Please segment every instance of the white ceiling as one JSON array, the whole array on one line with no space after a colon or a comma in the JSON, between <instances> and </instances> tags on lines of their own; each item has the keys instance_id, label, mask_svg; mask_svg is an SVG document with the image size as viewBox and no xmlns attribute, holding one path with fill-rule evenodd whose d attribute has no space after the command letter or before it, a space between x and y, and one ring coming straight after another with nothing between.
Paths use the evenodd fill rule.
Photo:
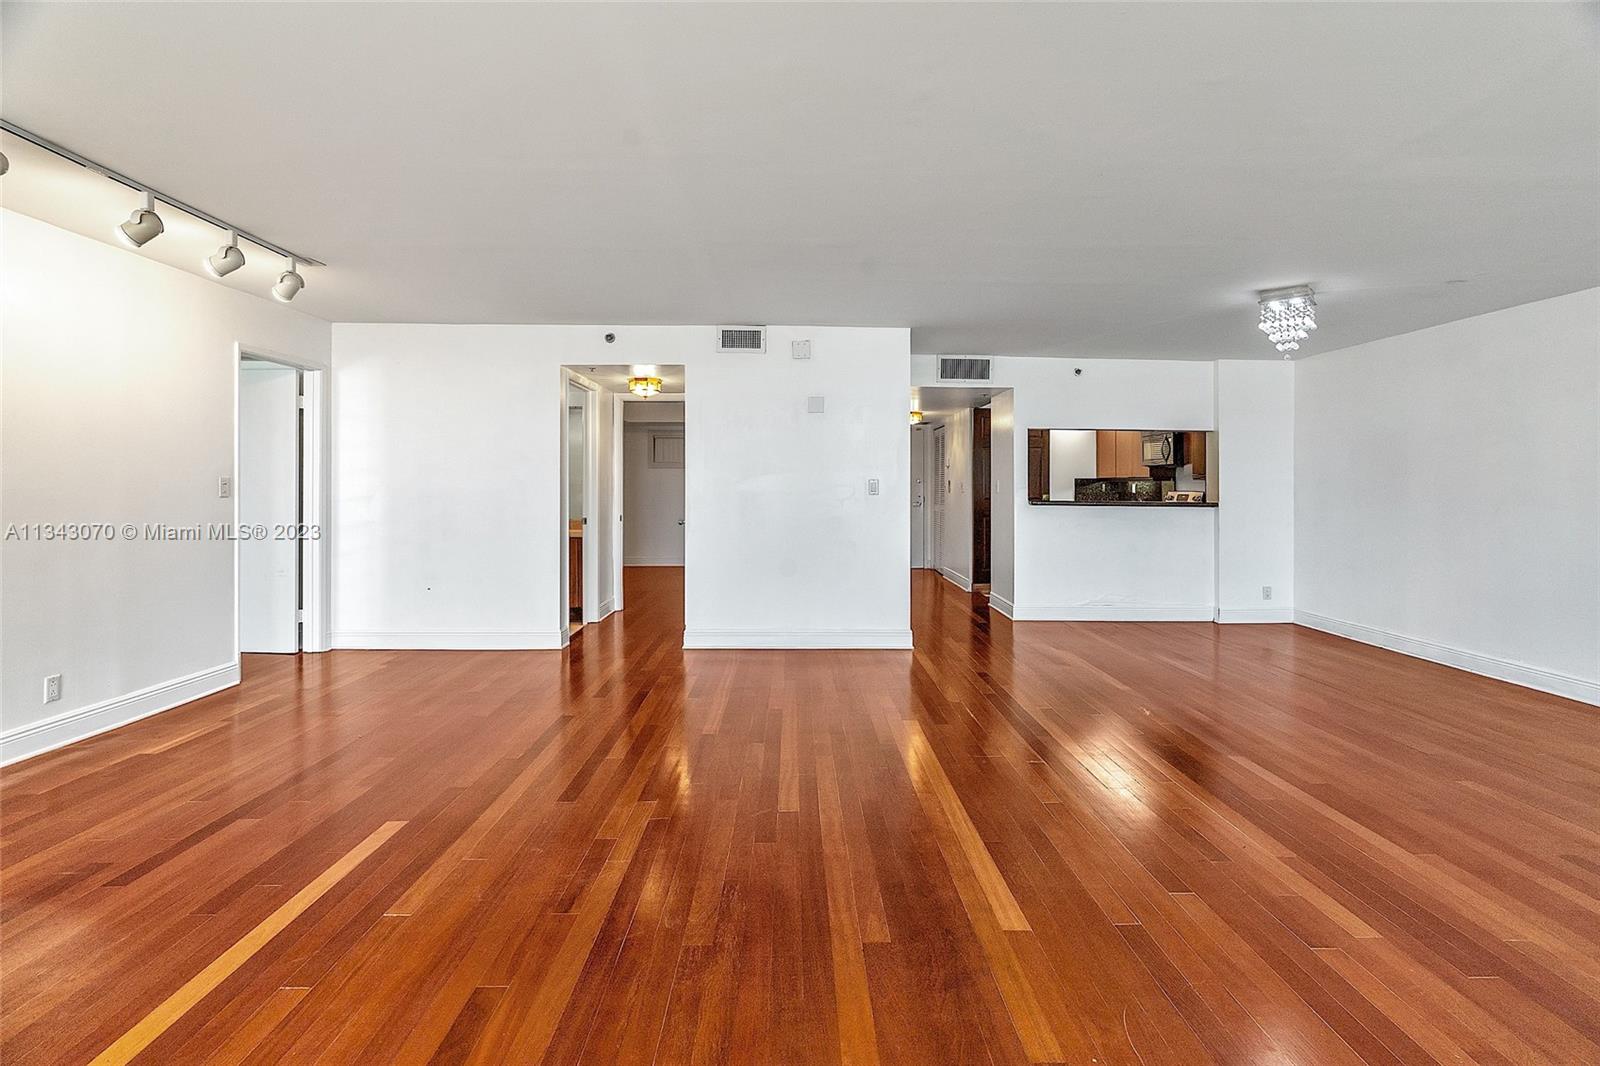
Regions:
<instances>
[{"instance_id":1,"label":"white ceiling","mask_svg":"<svg viewBox=\"0 0 1600 1066\"><path fill-rule=\"evenodd\" d=\"M918 386L911 389L909 409L922 411L928 424L942 423L955 413L986 405L994 396L1010 390L1006 388L980 388L949 386Z\"/></svg>"},{"instance_id":2,"label":"white ceiling","mask_svg":"<svg viewBox=\"0 0 1600 1066\"><path fill-rule=\"evenodd\" d=\"M1318 286L1323 326L1304 351L1309 354L1600 283L1600 64L1594 4L1259 4L873 5L3 4L4 117L326 263L294 306L331 320L633 324L751 322L911 325L916 352L1188 357L1276 356L1254 328L1253 289L1305 282ZM103 237L132 204L124 189L91 194L31 189L17 161L3 186L7 205ZM212 236L182 247L171 232L147 248L195 268Z\"/></svg>"}]
</instances>

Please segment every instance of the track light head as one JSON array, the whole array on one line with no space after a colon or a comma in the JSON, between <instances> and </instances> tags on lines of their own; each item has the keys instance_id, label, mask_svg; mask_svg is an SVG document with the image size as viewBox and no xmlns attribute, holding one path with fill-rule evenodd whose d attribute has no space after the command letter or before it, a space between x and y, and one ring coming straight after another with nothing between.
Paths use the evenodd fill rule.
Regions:
<instances>
[{"instance_id":1,"label":"track light head","mask_svg":"<svg viewBox=\"0 0 1600 1066\"><path fill-rule=\"evenodd\" d=\"M272 294L278 301L288 303L304 288L304 279L297 271L296 259L290 258L288 269L281 274L277 282L272 289Z\"/></svg>"},{"instance_id":2,"label":"track light head","mask_svg":"<svg viewBox=\"0 0 1600 1066\"><path fill-rule=\"evenodd\" d=\"M151 193L145 192L142 206L132 213L127 221L118 227L119 234L126 243L135 248L140 247L164 232L164 225L154 208L154 198Z\"/></svg>"},{"instance_id":3,"label":"track light head","mask_svg":"<svg viewBox=\"0 0 1600 1066\"><path fill-rule=\"evenodd\" d=\"M204 261L205 268L212 276L220 278L242 267L245 263L245 257L238 245L238 238L235 231L229 230L228 241Z\"/></svg>"}]
</instances>

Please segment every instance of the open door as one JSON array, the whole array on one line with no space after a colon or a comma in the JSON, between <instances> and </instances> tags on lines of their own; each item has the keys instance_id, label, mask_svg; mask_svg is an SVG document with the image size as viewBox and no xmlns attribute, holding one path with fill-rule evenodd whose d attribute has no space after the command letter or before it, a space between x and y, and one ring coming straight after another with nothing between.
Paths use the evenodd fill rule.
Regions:
<instances>
[{"instance_id":1,"label":"open door","mask_svg":"<svg viewBox=\"0 0 1600 1066\"><path fill-rule=\"evenodd\" d=\"M929 474L932 490L930 498L931 506L929 537L929 566L941 572L945 570L944 553L944 523L945 505L948 492L947 451L946 426L940 425L933 430L932 460Z\"/></svg>"},{"instance_id":2,"label":"open door","mask_svg":"<svg viewBox=\"0 0 1600 1066\"><path fill-rule=\"evenodd\" d=\"M300 524L300 370L260 360L247 359L240 362L238 433L238 475L235 490L241 534L238 546L239 643L241 652L292 653L299 652L300 539L283 534ZM265 529L265 537L243 536L245 530Z\"/></svg>"},{"instance_id":3,"label":"open door","mask_svg":"<svg viewBox=\"0 0 1600 1066\"><path fill-rule=\"evenodd\" d=\"M991 498L992 476L991 449L991 410L980 406L972 411L972 475L973 585L988 585L991 581Z\"/></svg>"},{"instance_id":4,"label":"open door","mask_svg":"<svg viewBox=\"0 0 1600 1066\"><path fill-rule=\"evenodd\" d=\"M583 625L587 570L586 560L589 553L588 476L588 391L570 379L567 384L565 439L567 544L567 618L570 633Z\"/></svg>"}]
</instances>

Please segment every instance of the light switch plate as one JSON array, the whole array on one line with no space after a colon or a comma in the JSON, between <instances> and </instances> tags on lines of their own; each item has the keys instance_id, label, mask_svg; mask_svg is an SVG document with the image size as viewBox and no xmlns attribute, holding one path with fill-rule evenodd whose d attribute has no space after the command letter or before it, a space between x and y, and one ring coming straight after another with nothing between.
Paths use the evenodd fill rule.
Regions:
<instances>
[{"instance_id":1,"label":"light switch plate","mask_svg":"<svg viewBox=\"0 0 1600 1066\"><path fill-rule=\"evenodd\" d=\"M232 490L232 478L228 476L221 476L218 481L218 497L224 499L231 498Z\"/></svg>"},{"instance_id":2,"label":"light switch plate","mask_svg":"<svg viewBox=\"0 0 1600 1066\"><path fill-rule=\"evenodd\" d=\"M805 340L795 340L791 342L792 359L810 359L812 354L811 341L807 339Z\"/></svg>"},{"instance_id":3,"label":"light switch plate","mask_svg":"<svg viewBox=\"0 0 1600 1066\"><path fill-rule=\"evenodd\" d=\"M875 496L880 494L880 479L876 478L869 478L867 482L867 494Z\"/></svg>"},{"instance_id":4,"label":"light switch plate","mask_svg":"<svg viewBox=\"0 0 1600 1066\"><path fill-rule=\"evenodd\" d=\"M825 398L822 396L811 396L807 398L807 409L808 413L824 413L825 403Z\"/></svg>"}]
</instances>

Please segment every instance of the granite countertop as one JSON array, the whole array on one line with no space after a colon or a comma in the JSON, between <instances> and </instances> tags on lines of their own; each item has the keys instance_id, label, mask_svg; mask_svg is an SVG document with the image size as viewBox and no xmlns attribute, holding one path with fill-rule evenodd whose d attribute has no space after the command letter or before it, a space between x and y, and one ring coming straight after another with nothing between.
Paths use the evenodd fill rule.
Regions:
<instances>
[{"instance_id":1,"label":"granite countertop","mask_svg":"<svg viewBox=\"0 0 1600 1066\"><path fill-rule=\"evenodd\" d=\"M1127 500L1029 500L1029 505L1040 506L1118 507L1137 507L1144 508L1157 507L1180 508L1215 508L1219 505L1215 502L1146 501Z\"/></svg>"}]
</instances>

